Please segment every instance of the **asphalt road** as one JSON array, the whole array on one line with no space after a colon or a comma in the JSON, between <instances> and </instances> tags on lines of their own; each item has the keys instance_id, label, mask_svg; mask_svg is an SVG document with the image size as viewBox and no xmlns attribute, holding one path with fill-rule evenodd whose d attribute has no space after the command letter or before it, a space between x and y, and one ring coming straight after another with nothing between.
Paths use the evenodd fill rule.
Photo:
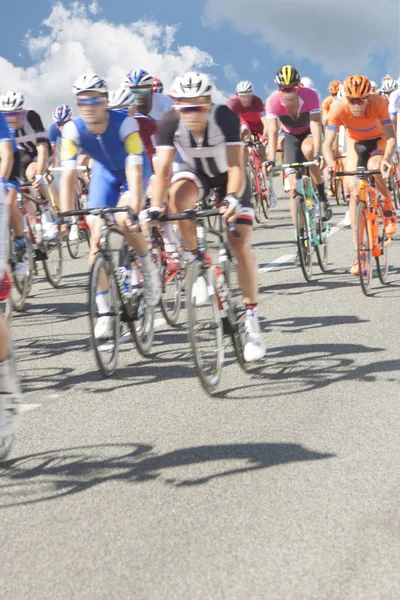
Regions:
<instances>
[{"instance_id":1,"label":"asphalt road","mask_svg":"<svg viewBox=\"0 0 400 600\"><path fill-rule=\"evenodd\" d=\"M267 226L256 226L254 239L260 270L260 311L268 349L266 360L249 376L240 371L229 350L220 393L212 399L204 395L195 377L185 331L185 312L179 330L160 325L151 359L144 361L130 343L124 345L117 374L107 381L100 377L88 341L86 249L78 261L66 260L62 287L54 291L41 276L36 279L25 313L15 315L13 327L25 402L21 428L10 461L0 469L0 597L16 600L112 599L179 600L398 600L400 592L400 468L399 352L400 243L392 242L390 286L377 285L373 297L364 298L357 278L349 276L352 252L350 231L341 227L345 209L335 207L333 223L339 225L330 238L330 272L322 276L316 265L314 281L309 285L293 262L294 246L287 201L281 199Z\"/></svg>"}]
</instances>

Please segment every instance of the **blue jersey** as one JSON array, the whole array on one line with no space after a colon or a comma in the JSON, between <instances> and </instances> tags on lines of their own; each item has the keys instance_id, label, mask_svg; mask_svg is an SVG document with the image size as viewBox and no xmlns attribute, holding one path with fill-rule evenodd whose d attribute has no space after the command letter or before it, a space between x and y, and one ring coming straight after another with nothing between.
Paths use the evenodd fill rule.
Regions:
<instances>
[{"instance_id":1,"label":"blue jersey","mask_svg":"<svg viewBox=\"0 0 400 600\"><path fill-rule=\"evenodd\" d=\"M49 128L48 131L48 137L50 144L54 145L58 145L57 143L60 138L61 140L62 134L62 133L59 127L56 123L52 123Z\"/></svg>"},{"instance_id":2,"label":"blue jersey","mask_svg":"<svg viewBox=\"0 0 400 600\"><path fill-rule=\"evenodd\" d=\"M13 134L11 130L10 130L6 120L2 113L0 113L0 142L11 142L12 144L13 152L16 153L17 151L17 145Z\"/></svg>"}]
</instances>

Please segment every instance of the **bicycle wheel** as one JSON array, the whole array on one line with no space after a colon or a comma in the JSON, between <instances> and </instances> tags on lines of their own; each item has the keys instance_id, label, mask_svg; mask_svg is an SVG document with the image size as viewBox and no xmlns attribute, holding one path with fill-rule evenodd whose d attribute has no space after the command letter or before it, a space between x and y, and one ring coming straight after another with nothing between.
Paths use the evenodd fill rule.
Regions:
<instances>
[{"instance_id":1,"label":"bicycle wheel","mask_svg":"<svg viewBox=\"0 0 400 600\"><path fill-rule=\"evenodd\" d=\"M177 325L179 319L181 306L182 280L180 270L173 272L166 271L165 265L162 270L163 281L162 285L161 308L163 315L169 325L173 327Z\"/></svg>"},{"instance_id":2,"label":"bicycle wheel","mask_svg":"<svg viewBox=\"0 0 400 600\"><path fill-rule=\"evenodd\" d=\"M337 177L336 179L335 177L335 194L337 205L345 204L345 195L343 183L341 178Z\"/></svg>"},{"instance_id":3,"label":"bicycle wheel","mask_svg":"<svg viewBox=\"0 0 400 600\"><path fill-rule=\"evenodd\" d=\"M68 251L72 259L77 259L78 257L80 241L80 232L78 223L77 221L73 223L73 225L78 228L78 234L75 240L72 241L70 240L71 230L70 231L66 241L67 245Z\"/></svg>"},{"instance_id":4,"label":"bicycle wheel","mask_svg":"<svg viewBox=\"0 0 400 600\"><path fill-rule=\"evenodd\" d=\"M378 246L379 244L380 255L375 256L378 275L380 282L384 285L388 283L387 281L389 270L389 262L388 253L389 239L384 230L383 211L380 207L379 223ZM375 247L373 252L375 255Z\"/></svg>"},{"instance_id":5,"label":"bicycle wheel","mask_svg":"<svg viewBox=\"0 0 400 600\"><path fill-rule=\"evenodd\" d=\"M255 217L256 222L259 224L261 223L262 207L262 201L261 196L258 190L257 181L257 174L254 165L250 165L250 179L251 187Z\"/></svg>"},{"instance_id":6,"label":"bicycle wheel","mask_svg":"<svg viewBox=\"0 0 400 600\"><path fill-rule=\"evenodd\" d=\"M9 396L9 402L15 406L17 424L18 426L18 406L20 403L22 398L21 393L20 382L17 370L16 359L14 348L12 341L10 325L9 319L6 314L7 310L6 302L3 302L1 311L8 322L7 322L9 341L9 357L10 379L12 383L11 393ZM13 447L15 439L14 433L0 439L0 462L5 461L8 457Z\"/></svg>"},{"instance_id":7,"label":"bicycle wheel","mask_svg":"<svg viewBox=\"0 0 400 600\"><path fill-rule=\"evenodd\" d=\"M357 212L357 223L356 227L357 243L357 256L359 267L359 276L362 289L365 295L369 295L372 278L372 254L368 215L368 209L367 204L363 201L358 203Z\"/></svg>"},{"instance_id":8,"label":"bicycle wheel","mask_svg":"<svg viewBox=\"0 0 400 600\"><path fill-rule=\"evenodd\" d=\"M44 242L44 247L47 255L47 259L43 260L43 264L46 276L50 284L54 287L58 287L61 283L63 262L62 257L62 245L60 239L53 240L55 241Z\"/></svg>"},{"instance_id":9,"label":"bicycle wheel","mask_svg":"<svg viewBox=\"0 0 400 600\"><path fill-rule=\"evenodd\" d=\"M391 176L391 191L395 208L398 210L400 207L400 193L398 175L398 169L395 165L395 170L394 175Z\"/></svg>"},{"instance_id":10,"label":"bicycle wheel","mask_svg":"<svg viewBox=\"0 0 400 600\"><path fill-rule=\"evenodd\" d=\"M214 394L221 379L224 355L222 322L215 289L214 272L210 269L206 269L200 261L193 261L188 268L187 283L188 325L188 336L194 359L196 372L203 389L210 395Z\"/></svg>"},{"instance_id":11,"label":"bicycle wheel","mask_svg":"<svg viewBox=\"0 0 400 600\"><path fill-rule=\"evenodd\" d=\"M109 265L102 254L98 252L91 270L89 286L89 313L91 337L91 344L95 353L96 360L100 370L105 377L110 377L116 370L121 332L120 321L121 312L120 309L120 301L116 282ZM107 289L108 286L108 312L99 312L96 299L98 293ZM104 332L100 338L99 330L103 324L98 325L100 318L108 318L108 322L107 326L103 327Z\"/></svg>"},{"instance_id":12,"label":"bicycle wheel","mask_svg":"<svg viewBox=\"0 0 400 600\"><path fill-rule=\"evenodd\" d=\"M26 238L26 250L28 261L27 270L25 274L21 276L16 273L15 266L17 261L16 258L14 242L12 235L10 241L10 258L13 284L11 294L12 308L18 312L23 310L27 298L31 288L34 268L34 264L32 246L29 240Z\"/></svg>"},{"instance_id":13,"label":"bicycle wheel","mask_svg":"<svg viewBox=\"0 0 400 600\"><path fill-rule=\"evenodd\" d=\"M296 233L299 256L300 263L304 277L309 282L312 277L312 244L308 222L308 218L307 211L303 197L297 195L296 206Z\"/></svg>"},{"instance_id":14,"label":"bicycle wheel","mask_svg":"<svg viewBox=\"0 0 400 600\"><path fill-rule=\"evenodd\" d=\"M326 223L319 219L318 226L318 233L319 245L315 245L315 249L319 266L322 272L326 272L328 268L328 232Z\"/></svg>"},{"instance_id":15,"label":"bicycle wheel","mask_svg":"<svg viewBox=\"0 0 400 600\"><path fill-rule=\"evenodd\" d=\"M155 313L154 308L147 305L142 294L140 294L137 299L136 313L136 317L133 321L129 322L129 330L130 328L132 338L138 350L142 356L147 357L151 351L154 339L154 318Z\"/></svg>"},{"instance_id":16,"label":"bicycle wheel","mask_svg":"<svg viewBox=\"0 0 400 600\"><path fill-rule=\"evenodd\" d=\"M265 190L264 195L263 194L261 205L262 203L262 208L265 219L269 219L270 199L268 186Z\"/></svg>"}]
</instances>

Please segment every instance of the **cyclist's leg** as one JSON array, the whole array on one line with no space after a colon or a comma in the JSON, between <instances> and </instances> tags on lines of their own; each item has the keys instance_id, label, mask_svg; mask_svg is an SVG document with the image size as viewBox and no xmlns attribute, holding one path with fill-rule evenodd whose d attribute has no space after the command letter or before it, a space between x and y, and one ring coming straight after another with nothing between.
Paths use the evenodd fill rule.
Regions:
<instances>
[{"instance_id":1,"label":"cyclist's leg","mask_svg":"<svg viewBox=\"0 0 400 600\"><path fill-rule=\"evenodd\" d=\"M355 252L357 248L356 226L357 212L357 208L359 188L358 179L351 177L344 177L344 184L345 188L350 195L349 208L350 220L353 237L353 245ZM363 165L362 157L358 156L355 146L355 140L348 138L347 143L346 170L349 171L356 171L358 166L366 166L366 164Z\"/></svg>"},{"instance_id":2,"label":"cyclist's leg","mask_svg":"<svg viewBox=\"0 0 400 600\"><path fill-rule=\"evenodd\" d=\"M284 148L284 163L287 164L304 162L305 158L301 150L301 143L304 138L302 136L298 136L285 132L284 139L285 139ZM290 211L293 224L296 224L296 201L298 185L296 171L293 169L286 169L286 177L288 178L290 186Z\"/></svg>"},{"instance_id":3,"label":"cyclist's leg","mask_svg":"<svg viewBox=\"0 0 400 600\"><path fill-rule=\"evenodd\" d=\"M329 220L331 218L332 214L328 207L328 200L326 196L324 182L320 166L318 165L314 165L309 167L311 177L316 188L320 199L324 205L325 220ZM301 146L301 150L307 161L312 161L314 158L314 148L313 139L311 136L307 136L302 142Z\"/></svg>"},{"instance_id":4,"label":"cyclist's leg","mask_svg":"<svg viewBox=\"0 0 400 600\"><path fill-rule=\"evenodd\" d=\"M169 200L172 213L182 212L185 210L193 209L207 194L210 190L205 179L196 174L189 169L183 169L175 174L171 180L171 186L169 192ZM185 250L192 252L197 250L196 225L190 221L179 221L178 224L180 235L184 243Z\"/></svg>"},{"instance_id":5,"label":"cyclist's leg","mask_svg":"<svg viewBox=\"0 0 400 600\"><path fill-rule=\"evenodd\" d=\"M379 176L375 176L376 186L381 193L383 198L383 203L384 223L386 234L393 237L397 231L397 217L391 194L387 186L386 180L380 175ZM379 139L376 146L376 149L372 151L368 163L368 169L375 170L379 170L383 157L386 144L385 140Z\"/></svg>"}]
</instances>

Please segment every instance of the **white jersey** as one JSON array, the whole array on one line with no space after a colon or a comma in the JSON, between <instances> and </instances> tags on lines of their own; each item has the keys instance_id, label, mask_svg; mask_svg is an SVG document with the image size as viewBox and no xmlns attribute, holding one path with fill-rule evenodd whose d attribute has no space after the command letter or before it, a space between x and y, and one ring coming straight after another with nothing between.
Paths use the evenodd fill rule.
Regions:
<instances>
[{"instance_id":1,"label":"white jersey","mask_svg":"<svg viewBox=\"0 0 400 600\"><path fill-rule=\"evenodd\" d=\"M163 114L172 106L174 105L173 99L166 95L157 93L152 94L152 106L151 110L147 116L153 119L158 122Z\"/></svg>"}]
</instances>

